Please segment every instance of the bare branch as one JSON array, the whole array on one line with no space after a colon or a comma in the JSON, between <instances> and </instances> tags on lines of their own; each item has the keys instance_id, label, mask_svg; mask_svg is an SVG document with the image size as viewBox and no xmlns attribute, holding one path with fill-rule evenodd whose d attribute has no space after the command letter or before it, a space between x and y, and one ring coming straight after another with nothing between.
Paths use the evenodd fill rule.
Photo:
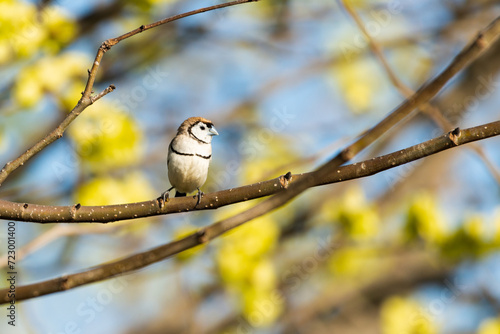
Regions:
<instances>
[{"instance_id":1,"label":"bare branch","mask_svg":"<svg viewBox=\"0 0 500 334\"><path fill-rule=\"evenodd\" d=\"M403 83L392 69L386 59L380 46L367 31L361 19L352 6L347 0L341 0L344 7L355 22L358 28L367 40L370 48L381 64L392 84L406 99L415 93L412 89ZM448 131L454 127L439 108L430 103L425 103L418 108L431 118L444 131ZM479 157L481 159L497 182L500 186L500 173L491 161L486 155L484 151L480 145L473 143L470 147Z\"/></svg>"},{"instance_id":2,"label":"bare branch","mask_svg":"<svg viewBox=\"0 0 500 334\"><path fill-rule=\"evenodd\" d=\"M160 207L160 199L128 204L100 206L82 206L78 204L70 206L53 206L11 202L0 199L0 219L42 223L67 222L79 223L83 222L106 223L115 221L199 210L209 210L237 203L275 194L302 179L315 178L311 187L335 183L373 175L382 171L434 154L450 147L450 143L442 141L451 138L446 135L436 139L389 154L365 161L340 167L334 170L320 178L315 177L316 172L283 175L277 178L253 184L206 194L202 198L200 204L195 207L197 199L193 197L171 198L167 204ZM461 131L461 136L455 140L460 145L495 136L500 132L500 120L491 123Z\"/></svg>"},{"instance_id":3,"label":"bare branch","mask_svg":"<svg viewBox=\"0 0 500 334\"><path fill-rule=\"evenodd\" d=\"M347 148L342 154L349 156L357 154L393 126L411 113L412 111L426 103L438 93L450 79L487 50L498 38L500 34L500 17L497 17L494 21L487 26L484 30L480 31L475 39L459 53L447 67L434 79L420 88L416 93L406 100L397 108L376 125L370 129L354 143ZM341 161L341 156L338 156L338 160Z\"/></svg>"},{"instance_id":4,"label":"bare branch","mask_svg":"<svg viewBox=\"0 0 500 334\"><path fill-rule=\"evenodd\" d=\"M91 104L95 103L95 102L103 97L109 93L116 89L117 88L113 85L110 85L100 93L97 95L91 97Z\"/></svg>"},{"instance_id":5,"label":"bare branch","mask_svg":"<svg viewBox=\"0 0 500 334\"><path fill-rule=\"evenodd\" d=\"M121 274L140 269L203 243L207 242L236 227L258 216L270 211L267 206L263 206L259 204L250 209L228 219L222 220L204 228L184 238L132 256L113 262L107 263L80 273L66 275L53 279L16 288L16 300L19 301L66 290L90 283L107 279ZM327 184L370 175L461 145L500 134L500 121L495 122L463 130L456 129L444 135L402 150L359 163L341 167L321 179L315 178L317 172L279 178L284 183L280 187L286 188L288 181L314 180L316 185ZM206 204L209 199L217 203L216 197L224 199L234 196L241 195L251 196L259 193L259 185L265 184L269 187L272 182L279 183L278 179L238 188L241 191L230 190L209 194L203 200ZM0 293L1 299L0 303L9 303L8 289L1 289ZM172 199L172 205L176 202L193 202L197 200L181 199ZM134 206L147 207L147 202L134 204ZM153 201L152 206L158 205ZM167 205L165 209L171 206Z\"/></svg>"}]
</instances>

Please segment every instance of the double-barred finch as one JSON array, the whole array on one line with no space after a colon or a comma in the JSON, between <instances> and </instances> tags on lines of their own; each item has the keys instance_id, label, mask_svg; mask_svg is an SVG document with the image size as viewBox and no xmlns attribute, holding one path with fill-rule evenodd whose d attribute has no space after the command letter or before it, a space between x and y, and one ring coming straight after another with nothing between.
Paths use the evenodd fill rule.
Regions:
<instances>
[{"instance_id":1,"label":"double-barred finch","mask_svg":"<svg viewBox=\"0 0 500 334\"><path fill-rule=\"evenodd\" d=\"M165 204L169 197L169 191L175 188L176 192L175 197L181 197L198 189L198 200L196 206L200 203L203 194L200 189L207 179L208 170L211 159L212 151L211 143L212 137L218 134L212 122L202 117L191 117L184 121L177 130L177 133L169 145L167 161L168 177L172 187L163 193L162 196Z\"/></svg>"}]
</instances>

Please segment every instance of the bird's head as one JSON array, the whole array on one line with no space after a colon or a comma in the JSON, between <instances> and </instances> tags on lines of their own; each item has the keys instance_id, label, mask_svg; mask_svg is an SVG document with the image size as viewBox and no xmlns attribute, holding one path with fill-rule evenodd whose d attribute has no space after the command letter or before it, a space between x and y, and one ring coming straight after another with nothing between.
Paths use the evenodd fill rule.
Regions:
<instances>
[{"instance_id":1,"label":"bird's head","mask_svg":"<svg viewBox=\"0 0 500 334\"><path fill-rule=\"evenodd\" d=\"M214 126L212 122L204 118L200 117L191 117L184 121L179 128L178 133L182 133L182 132L186 131L188 135L199 141L203 143L211 143L213 136L218 135L218 133Z\"/></svg>"}]
</instances>

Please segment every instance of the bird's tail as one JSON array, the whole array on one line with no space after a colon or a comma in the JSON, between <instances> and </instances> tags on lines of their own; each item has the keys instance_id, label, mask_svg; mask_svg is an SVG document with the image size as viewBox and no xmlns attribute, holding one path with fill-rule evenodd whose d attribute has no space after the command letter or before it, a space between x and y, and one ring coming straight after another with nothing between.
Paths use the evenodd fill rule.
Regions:
<instances>
[{"instance_id":1,"label":"bird's tail","mask_svg":"<svg viewBox=\"0 0 500 334\"><path fill-rule=\"evenodd\" d=\"M186 195L186 193L183 193L176 191L176 193L175 197L185 197Z\"/></svg>"}]
</instances>

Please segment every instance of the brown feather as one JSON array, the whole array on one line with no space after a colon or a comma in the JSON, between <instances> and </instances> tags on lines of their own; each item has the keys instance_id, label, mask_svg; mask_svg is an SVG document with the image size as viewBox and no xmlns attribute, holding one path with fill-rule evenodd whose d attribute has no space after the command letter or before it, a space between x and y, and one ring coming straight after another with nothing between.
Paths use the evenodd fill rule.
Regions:
<instances>
[{"instance_id":1,"label":"brown feather","mask_svg":"<svg viewBox=\"0 0 500 334\"><path fill-rule=\"evenodd\" d=\"M194 124L201 121L202 122L208 125L208 124L213 125L213 123L209 120L206 119L202 117L191 117L187 119L186 119L180 126L177 131L177 134L187 133L188 129Z\"/></svg>"}]
</instances>

